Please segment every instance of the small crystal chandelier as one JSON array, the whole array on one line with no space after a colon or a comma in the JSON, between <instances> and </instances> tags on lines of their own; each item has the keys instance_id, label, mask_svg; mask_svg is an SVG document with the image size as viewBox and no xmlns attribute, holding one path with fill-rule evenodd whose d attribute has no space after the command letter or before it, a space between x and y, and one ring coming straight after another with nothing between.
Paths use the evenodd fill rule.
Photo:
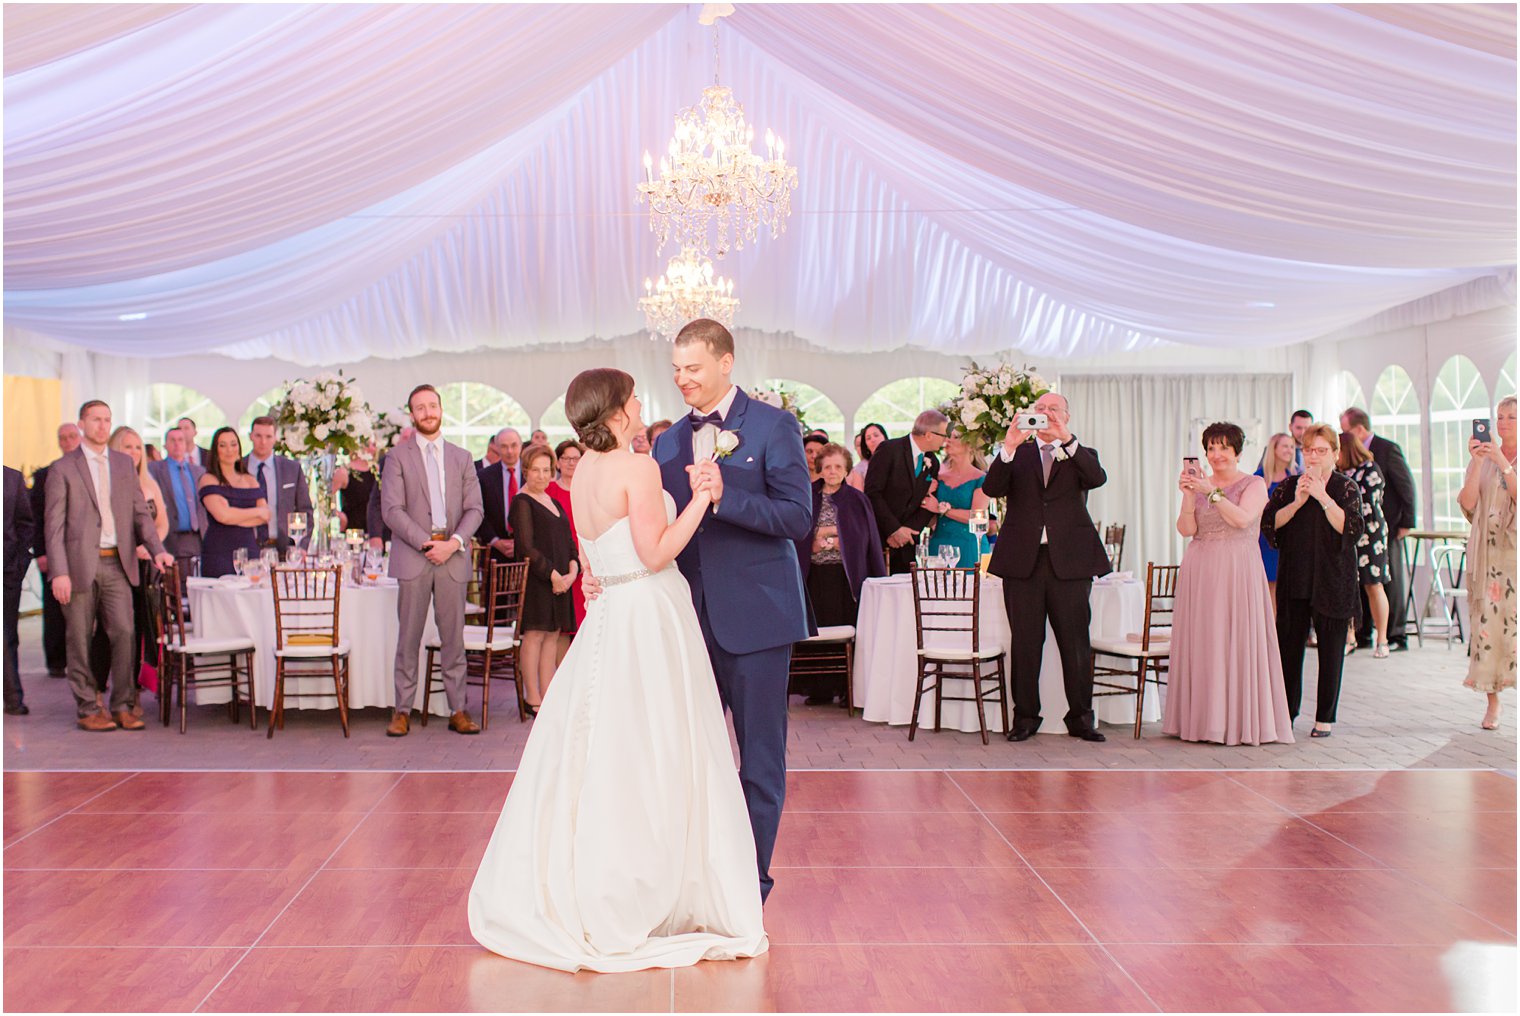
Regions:
<instances>
[{"instance_id":1,"label":"small crystal chandelier","mask_svg":"<svg viewBox=\"0 0 1520 1016\"><path fill-rule=\"evenodd\" d=\"M655 282L645 278L646 296L638 300L652 338L663 337L671 341L684 325L697 318L711 318L729 328L739 302L733 295L733 281L715 275L712 261L697 251L689 248L669 261L666 273Z\"/></svg>"},{"instance_id":2,"label":"small crystal chandelier","mask_svg":"<svg viewBox=\"0 0 1520 1016\"><path fill-rule=\"evenodd\" d=\"M704 89L700 104L679 111L666 157L661 157L656 178L652 156L646 151L643 158L645 180L637 186L640 201L648 200L651 212L650 225L658 240L658 253L672 236L683 251L690 248L722 259L732 247L740 249L756 240L761 224L768 226L773 237L785 231L792 191L798 186L797 171L785 162L783 141L767 129L765 158L752 152L753 127L746 125L742 106L734 101L731 89L718 83L715 69L715 84ZM714 25L715 65L718 36Z\"/></svg>"}]
</instances>

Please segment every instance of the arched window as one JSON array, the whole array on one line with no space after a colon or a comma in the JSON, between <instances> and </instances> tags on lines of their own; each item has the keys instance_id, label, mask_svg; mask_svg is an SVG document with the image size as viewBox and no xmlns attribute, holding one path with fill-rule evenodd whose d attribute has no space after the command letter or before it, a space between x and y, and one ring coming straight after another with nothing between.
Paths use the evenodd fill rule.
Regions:
<instances>
[{"instance_id":1,"label":"arched window","mask_svg":"<svg viewBox=\"0 0 1520 1016\"><path fill-rule=\"evenodd\" d=\"M1499 400L1509 396L1517 395L1516 378L1517 358L1515 353L1511 353L1505 364L1501 369L1500 376L1494 392L1495 404Z\"/></svg>"},{"instance_id":2,"label":"arched window","mask_svg":"<svg viewBox=\"0 0 1520 1016\"><path fill-rule=\"evenodd\" d=\"M1399 444L1403 451L1418 488L1422 471L1423 449L1420 433L1421 409L1417 393L1407 372L1399 365L1390 365L1381 374L1374 388L1368 408L1374 432Z\"/></svg>"},{"instance_id":3,"label":"arched window","mask_svg":"<svg viewBox=\"0 0 1520 1016\"><path fill-rule=\"evenodd\" d=\"M268 414L270 409L283 397L287 386L282 384L270 389L259 396L248 406L239 419L238 426L240 435L246 437L251 430L252 420L260 416Z\"/></svg>"},{"instance_id":4,"label":"arched window","mask_svg":"<svg viewBox=\"0 0 1520 1016\"><path fill-rule=\"evenodd\" d=\"M565 397L560 395L544 412L539 421L539 427L547 434L551 448L555 447L562 441L576 438L576 434L565 413Z\"/></svg>"},{"instance_id":5,"label":"arched window","mask_svg":"<svg viewBox=\"0 0 1520 1016\"><path fill-rule=\"evenodd\" d=\"M488 443L501 428L510 427L518 429L526 441L531 429L530 417L518 402L501 390L479 382L454 382L438 386L443 410L443 434L446 440L465 447L476 458L481 458Z\"/></svg>"},{"instance_id":6,"label":"arched window","mask_svg":"<svg viewBox=\"0 0 1520 1016\"><path fill-rule=\"evenodd\" d=\"M808 429L822 429L827 431L831 440L853 450L849 435L845 433L843 412L829 397L811 385L782 378L771 378L762 382L760 388L790 393L797 401L798 407L806 421Z\"/></svg>"},{"instance_id":7,"label":"arched window","mask_svg":"<svg viewBox=\"0 0 1520 1016\"><path fill-rule=\"evenodd\" d=\"M1491 415L1489 394L1476 365L1466 356L1456 355L1448 359L1435 379L1430 403L1434 525L1437 530L1457 530L1467 525L1456 500L1469 459L1468 442L1472 434L1472 420Z\"/></svg>"},{"instance_id":8,"label":"arched window","mask_svg":"<svg viewBox=\"0 0 1520 1016\"><path fill-rule=\"evenodd\" d=\"M224 412L215 402L195 389L172 383L156 383L150 386L146 414L140 429L143 443L158 445L162 450L165 431L176 426L179 419L190 416L197 428L197 443L208 447L213 432L227 422Z\"/></svg>"},{"instance_id":9,"label":"arched window","mask_svg":"<svg viewBox=\"0 0 1520 1016\"><path fill-rule=\"evenodd\" d=\"M1330 394L1332 420L1336 419L1346 409L1356 407L1367 409L1371 413L1365 394L1359 382L1353 373L1344 370L1339 372L1331 379Z\"/></svg>"},{"instance_id":10,"label":"arched window","mask_svg":"<svg viewBox=\"0 0 1520 1016\"><path fill-rule=\"evenodd\" d=\"M895 438L910 432L914 419L924 409L940 407L961 392L957 383L934 377L914 377L892 382L877 390L856 410L853 428L857 432L868 423L879 423L885 428L889 436Z\"/></svg>"}]
</instances>

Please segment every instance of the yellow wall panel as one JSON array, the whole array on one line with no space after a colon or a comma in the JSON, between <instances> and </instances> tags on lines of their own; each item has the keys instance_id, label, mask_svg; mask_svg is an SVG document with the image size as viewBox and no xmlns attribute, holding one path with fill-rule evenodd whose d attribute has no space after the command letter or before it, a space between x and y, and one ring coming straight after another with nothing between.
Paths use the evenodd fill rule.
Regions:
<instances>
[{"instance_id":1,"label":"yellow wall panel","mask_svg":"<svg viewBox=\"0 0 1520 1016\"><path fill-rule=\"evenodd\" d=\"M32 470L49 463L58 457L56 431L60 422L61 380L4 374L4 464L19 469L30 478Z\"/></svg>"}]
</instances>

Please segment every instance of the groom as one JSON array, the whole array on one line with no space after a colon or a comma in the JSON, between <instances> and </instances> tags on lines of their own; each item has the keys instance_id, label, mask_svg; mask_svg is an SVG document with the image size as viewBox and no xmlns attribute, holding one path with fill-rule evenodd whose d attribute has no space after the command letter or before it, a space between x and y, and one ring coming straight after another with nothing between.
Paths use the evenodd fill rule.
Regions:
<instances>
[{"instance_id":1,"label":"groom","mask_svg":"<svg viewBox=\"0 0 1520 1016\"><path fill-rule=\"evenodd\" d=\"M797 418L750 398L729 381L734 361L734 338L720 322L700 318L683 327L673 343L674 380L691 411L658 437L651 452L661 468L663 484L681 511L690 500L693 483L705 477L713 488L713 503L705 520L678 559L678 566L689 583L723 703L732 714L740 751L740 775L756 845L762 902L773 886L769 868L785 794L788 671L792 644L813 635L794 543L811 533L812 492Z\"/></svg>"}]
</instances>

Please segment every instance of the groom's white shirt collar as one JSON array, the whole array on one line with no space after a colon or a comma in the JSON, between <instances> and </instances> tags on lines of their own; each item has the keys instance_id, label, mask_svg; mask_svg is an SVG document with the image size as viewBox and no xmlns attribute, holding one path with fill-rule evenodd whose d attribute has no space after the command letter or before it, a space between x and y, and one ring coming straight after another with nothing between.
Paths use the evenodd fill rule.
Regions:
<instances>
[{"instance_id":1,"label":"groom's white shirt collar","mask_svg":"<svg viewBox=\"0 0 1520 1016\"><path fill-rule=\"evenodd\" d=\"M719 401L714 410L719 413L725 423L731 410L739 388L731 384L727 392ZM699 410L693 410L688 415L692 413L701 413L701 415L709 415Z\"/></svg>"}]
</instances>

